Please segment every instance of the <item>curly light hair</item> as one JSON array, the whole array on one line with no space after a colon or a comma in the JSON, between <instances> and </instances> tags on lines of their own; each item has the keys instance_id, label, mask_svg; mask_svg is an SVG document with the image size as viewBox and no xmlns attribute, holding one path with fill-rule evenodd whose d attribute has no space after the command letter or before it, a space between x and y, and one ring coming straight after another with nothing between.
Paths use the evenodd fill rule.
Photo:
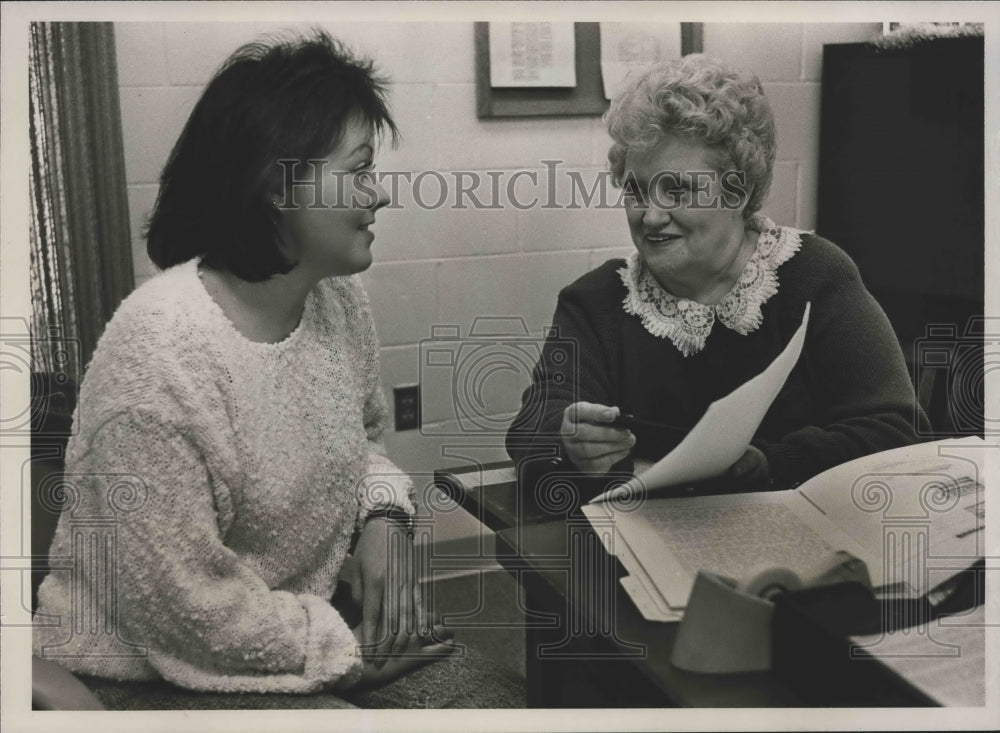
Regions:
<instances>
[{"instance_id":1,"label":"curly light hair","mask_svg":"<svg viewBox=\"0 0 1000 733\"><path fill-rule=\"evenodd\" d=\"M614 142L607 155L615 185L622 185L626 157L629 152L649 150L669 135L690 139L705 145L715 153L714 164L718 173L733 170L745 173L748 196L742 215L747 219L759 210L766 199L771 182L776 149L775 125L771 108L756 74L740 71L701 54L692 54L676 60L657 64L629 81L624 89L613 100L603 119Z\"/></svg>"}]
</instances>

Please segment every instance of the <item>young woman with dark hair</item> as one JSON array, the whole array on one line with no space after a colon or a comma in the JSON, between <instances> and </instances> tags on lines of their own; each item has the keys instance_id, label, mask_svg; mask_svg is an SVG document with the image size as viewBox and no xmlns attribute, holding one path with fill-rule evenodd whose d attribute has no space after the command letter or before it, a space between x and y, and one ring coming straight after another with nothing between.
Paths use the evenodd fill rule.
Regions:
<instances>
[{"instance_id":1,"label":"young woman with dark hair","mask_svg":"<svg viewBox=\"0 0 1000 733\"><path fill-rule=\"evenodd\" d=\"M108 704L159 706L164 684L209 693L229 693L218 706L271 706L252 693L313 693L318 707L332 693L365 705L451 707L515 705L522 694L517 682L464 654L390 682L428 661L449 656L452 646L428 616L415 569L412 524L415 497L411 481L388 460L382 437L388 414L378 376L378 345L367 297L356 275L371 265L376 214L390 199L371 174L380 135L398 133L387 106L385 81L328 36L319 32L308 38L249 44L234 54L206 87L167 162L148 232L149 256L164 270L127 297L109 324L87 369L67 453L67 485L76 503L61 515L51 555L79 558L79 516L114 527L114 542L104 560L54 572L42 583L34 639L36 656L50 656L84 677ZM330 600L345 576L362 621L354 629Z\"/></svg>"}]
</instances>

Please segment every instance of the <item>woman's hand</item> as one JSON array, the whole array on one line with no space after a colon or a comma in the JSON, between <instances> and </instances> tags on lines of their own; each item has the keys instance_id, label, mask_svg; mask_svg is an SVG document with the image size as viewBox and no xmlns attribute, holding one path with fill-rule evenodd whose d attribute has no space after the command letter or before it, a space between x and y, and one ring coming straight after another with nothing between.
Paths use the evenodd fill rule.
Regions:
<instances>
[{"instance_id":1,"label":"woman's hand","mask_svg":"<svg viewBox=\"0 0 1000 733\"><path fill-rule=\"evenodd\" d=\"M355 562L350 582L353 600L362 607L361 639L363 651L374 659L376 667L381 667L391 655L403 654L411 645L411 638L426 633L429 626L416 571L417 565L413 543L404 528L382 517L374 517L365 523L355 550Z\"/></svg>"},{"instance_id":2,"label":"woman's hand","mask_svg":"<svg viewBox=\"0 0 1000 733\"><path fill-rule=\"evenodd\" d=\"M767 458L759 449L751 445L745 452L725 473L722 478L727 481L736 482L742 491L757 491L770 488L771 480Z\"/></svg>"},{"instance_id":3,"label":"woman's hand","mask_svg":"<svg viewBox=\"0 0 1000 733\"><path fill-rule=\"evenodd\" d=\"M627 429L609 425L618 417L619 408L584 402L576 402L564 410L561 432L562 441L567 457L580 471L602 475L606 474L614 464L627 457L635 443L635 436Z\"/></svg>"},{"instance_id":4,"label":"woman's hand","mask_svg":"<svg viewBox=\"0 0 1000 733\"><path fill-rule=\"evenodd\" d=\"M380 686L388 683L407 672L425 664L450 656L455 651L450 632L439 626L435 626L430 632L430 636L424 637L415 634L407 636L406 645L398 655L392 655L380 660L376 658L366 658L363 663L362 676L355 689L363 689ZM360 644L364 645L362 627L356 627L353 631Z\"/></svg>"}]
</instances>

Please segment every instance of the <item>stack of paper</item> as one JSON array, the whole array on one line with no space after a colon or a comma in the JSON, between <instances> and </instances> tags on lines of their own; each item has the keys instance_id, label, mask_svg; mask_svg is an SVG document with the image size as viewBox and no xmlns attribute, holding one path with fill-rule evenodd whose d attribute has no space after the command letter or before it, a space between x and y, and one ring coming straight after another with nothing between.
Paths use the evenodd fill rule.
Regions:
<instances>
[{"instance_id":1,"label":"stack of paper","mask_svg":"<svg viewBox=\"0 0 1000 733\"><path fill-rule=\"evenodd\" d=\"M806 582L831 554L843 550L866 563L873 586L906 597L919 597L984 556L984 488L982 473L987 444L978 436L909 446L852 461L820 474L795 490L670 499L616 500L586 505L584 513L595 527L613 525L614 532L601 532L609 552L617 555L630 575L621 581L646 619L672 622L681 618L698 570L709 571L741 581L769 568L786 568Z\"/></svg>"}]
</instances>

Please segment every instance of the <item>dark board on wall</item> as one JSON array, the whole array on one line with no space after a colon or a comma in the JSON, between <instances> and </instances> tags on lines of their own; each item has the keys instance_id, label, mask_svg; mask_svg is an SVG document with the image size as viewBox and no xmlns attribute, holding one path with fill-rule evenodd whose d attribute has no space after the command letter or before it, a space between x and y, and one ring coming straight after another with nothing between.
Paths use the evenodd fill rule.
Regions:
<instances>
[{"instance_id":1,"label":"dark board on wall","mask_svg":"<svg viewBox=\"0 0 1000 733\"><path fill-rule=\"evenodd\" d=\"M943 38L904 49L881 50L870 44L832 44L824 47L817 230L841 246L858 264L869 288L878 294L909 293L982 312L984 255L984 145L983 38ZM903 321L908 314L898 313L899 327L908 332L922 324Z\"/></svg>"},{"instance_id":2,"label":"dark board on wall","mask_svg":"<svg viewBox=\"0 0 1000 733\"><path fill-rule=\"evenodd\" d=\"M917 381L932 367L948 379L953 398L944 417L955 423L966 419L955 410L968 408L971 423L982 425L982 347L985 245L984 198L984 45L982 37L928 39L908 47L883 49L871 44L834 44L825 46L823 58L817 233L834 241L854 259L866 285L889 316ZM969 372L962 374L956 361L964 346L978 341L977 349L965 349ZM925 363L929 348L937 349L938 364ZM968 395L955 395L966 388Z\"/></svg>"},{"instance_id":3,"label":"dark board on wall","mask_svg":"<svg viewBox=\"0 0 1000 733\"><path fill-rule=\"evenodd\" d=\"M577 85L572 88L494 88L490 86L489 37L488 23L477 21L474 25L475 42L477 101L477 114L479 118L495 118L512 117L601 115L609 107L604 95L600 66L600 32L598 23L574 23L576 54L575 60ZM682 55L700 52L702 48L702 23L680 23Z\"/></svg>"}]
</instances>

